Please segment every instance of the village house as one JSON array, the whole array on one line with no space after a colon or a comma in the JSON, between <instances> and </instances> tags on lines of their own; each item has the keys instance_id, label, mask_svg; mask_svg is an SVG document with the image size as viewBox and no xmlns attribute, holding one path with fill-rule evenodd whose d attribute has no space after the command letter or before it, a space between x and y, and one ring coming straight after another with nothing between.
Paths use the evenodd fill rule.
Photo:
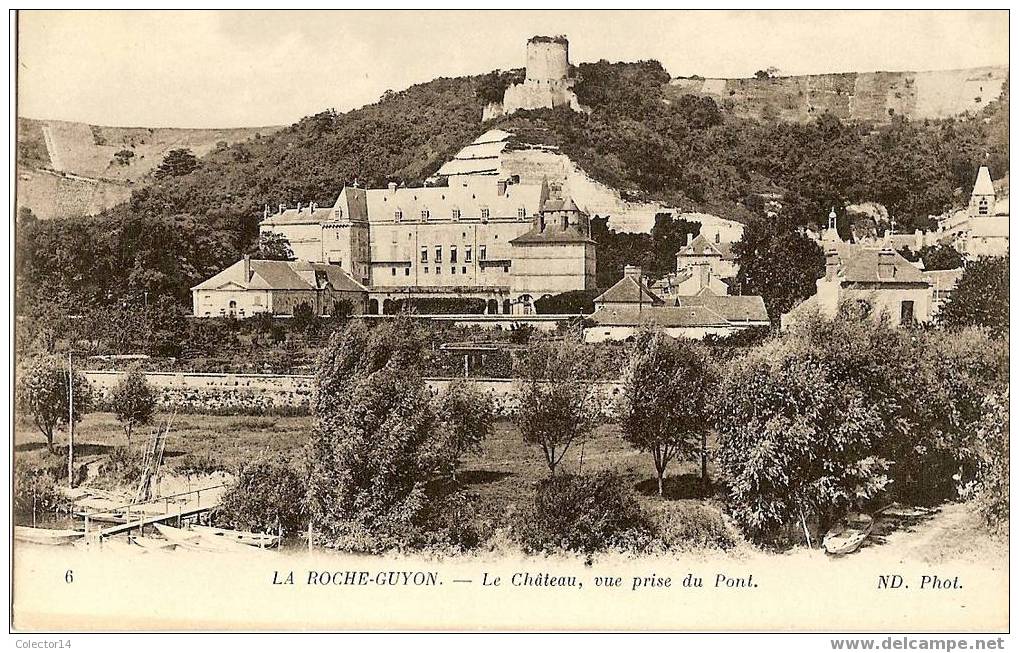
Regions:
<instances>
[{"instance_id":1,"label":"village house","mask_svg":"<svg viewBox=\"0 0 1019 653\"><path fill-rule=\"evenodd\" d=\"M895 326L930 322L933 312L933 296L930 283L919 269L903 257L888 244L854 244L842 242L831 222L824 236L825 255L826 259L824 276L816 281L817 292L781 316L781 327L786 329L814 313L830 318L835 316L843 302L856 299L868 301L875 319L885 315Z\"/></svg>"},{"instance_id":2,"label":"village house","mask_svg":"<svg viewBox=\"0 0 1019 653\"><path fill-rule=\"evenodd\" d=\"M594 300L595 312L589 317L591 325L583 330L586 342L599 342L609 340L625 340L641 329L649 328L658 329L673 337L701 339L709 335L724 336L752 327L765 327L771 324L763 299L759 296L744 296L716 295L709 291L696 295L663 299L644 284L640 268L633 266L626 266L623 278Z\"/></svg>"},{"instance_id":3,"label":"village house","mask_svg":"<svg viewBox=\"0 0 1019 653\"><path fill-rule=\"evenodd\" d=\"M688 242L676 253L676 272L693 272L698 266L707 265L712 276L717 279L731 279L736 277L739 268L732 247L732 243L723 240L721 231L715 230L709 237L702 233L695 236L688 234Z\"/></svg>"},{"instance_id":4,"label":"village house","mask_svg":"<svg viewBox=\"0 0 1019 653\"><path fill-rule=\"evenodd\" d=\"M242 318L265 312L277 315L293 315L299 305L306 304L317 315L331 315L338 305L355 314L363 313L367 299L367 289L337 265L305 261L256 260L246 256L239 261L207 280L192 288L193 314L199 317L217 317L226 316Z\"/></svg>"}]
</instances>

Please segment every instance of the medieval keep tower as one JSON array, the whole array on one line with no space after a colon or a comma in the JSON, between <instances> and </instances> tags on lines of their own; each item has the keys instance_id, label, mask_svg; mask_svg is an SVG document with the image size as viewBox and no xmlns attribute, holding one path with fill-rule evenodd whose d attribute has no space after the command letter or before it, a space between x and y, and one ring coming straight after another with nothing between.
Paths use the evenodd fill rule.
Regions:
<instances>
[{"instance_id":1,"label":"medieval keep tower","mask_svg":"<svg viewBox=\"0 0 1019 653\"><path fill-rule=\"evenodd\" d=\"M485 121L523 109L529 110L567 106L576 111L584 111L572 89L576 79L570 78L569 43L565 36L533 36L526 43L526 74L523 83L510 86L505 90L503 101L489 104L484 110L483 121Z\"/></svg>"}]
</instances>

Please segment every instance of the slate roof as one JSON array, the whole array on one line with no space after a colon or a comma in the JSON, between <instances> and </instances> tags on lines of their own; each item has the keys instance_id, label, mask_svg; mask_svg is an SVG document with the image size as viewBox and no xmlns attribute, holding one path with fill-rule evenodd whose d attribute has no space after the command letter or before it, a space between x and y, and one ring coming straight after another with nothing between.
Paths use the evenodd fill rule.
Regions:
<instances>
[{"instance_id":1,"label":"slate roof","mask_svg":"<svg viewBox=\"0 0 1019 653\"><path fill-rule=\"evenodd\" d=\"M749 295L729 295L721 296L710 293L703 293L694 296L678 297L675 302L680 306L691 307L699 306L706 308L722 316L727 320L733 322L769 322L769 317L762 297Z\"/></svg>"},{"instance_id":2,"label":"slate roof","mask_svg":"<svg viewBox=\"0 0 1019 653\"><path fill-rule=\"evenodd\" d=\"M299 210L295 208L286 209L281 213L274 214L261 221L261 225L269 226L303 224L317 224L332 219L333 211L330 207L317 207L314 211L309 207L303 207Z\"/></svg>"},{"instance_id":3,"label":"slate roof","mask_svg":"<svg viewBox=\"0 0 1019 653\"><path fill-rule=\"evenodd\" d=\"M973 188L972 195L994 195L994 190L992 181L987 166L981 166L978 171L978 174Z\"/></svg>"},{"instance_id":4,"label":"slate roof","mask_svg":"<svg viewBox=\"0 0 1019 653\"><path fill-rule=\"evenodd\" d=\"M925 271L922 273L925 279L933 286L942 291L955 289L962 275L963 269L958 268L946 270L935 270Z\"/></svg>"},{"instance_id":5,"label":"slate roof","mask_svg":"<svg viewBox=\"0 0 1019 653\"><path fill-rule=\"evenodd\" d=\"M691 243L681 248L677 253L677 257L686 256L718 256L725 260L734 260L735 256L732 250L732 243L714 243L700 234L691 241Z\"/></svg>"},{"instance_id":6,"label":"slate roof","mask_svg":"<svg viewBox=\"0 0 1019 653\"><path fill-rule=\"evenodd\" d=\"M663 328L729 326L729 321L717 313L703 306L685 306L681 307L669 306L640 307L636 305L606 306L591 315L590 319L600 326L637 326L642 325L657 326Z\"/></svg>"},{"instance_id":7,"label":"slate roof","mask_svg":"<svg viewBox=\"0 0 1019 653\"><path fill-rule=\"evenodd\" d=\"M338 266L322 263L311 263L307 261L284 261L250 260L250 275L245 279L244 273L245 261L241 259L209 279L193 287L192 290L214 290L232 284L247 290L310 290L330 288L339 291L365 292L367 289L357 282ZM311 281L308 277L313 277L316 281Z\"/></svg>"},{"instance_id":8,"label":"slate roof","mask_svg":"<svg viewBox=\"0 0 1019 653\"><path fill-rule=\"evenodd\" d=\"M637 305L641 304L645 306L664 304L664 300L631 276L624 276L621 280L594 299L594 303L624 303Z\"/></svg>"},{"instance_id":9,"label":"slate roof","mask_svg":"<svg viewBox=\"0 0 1019 653\"><path fill-rule=\"evenodd\" d=\"M844 283L880 283L885 282L908 283L925 283L924 279L920 270L893 249L878 246L841 243L835 247L839 257L839 266L838 273ZM883 251L895 269L891 276L883 276L879 274L879 262Z\"/></svg>"}]
</instances>

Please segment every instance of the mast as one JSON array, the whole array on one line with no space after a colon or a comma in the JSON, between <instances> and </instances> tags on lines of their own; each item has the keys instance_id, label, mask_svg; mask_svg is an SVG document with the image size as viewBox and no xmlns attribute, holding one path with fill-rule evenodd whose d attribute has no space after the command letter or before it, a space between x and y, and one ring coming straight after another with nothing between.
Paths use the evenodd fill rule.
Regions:
<instances>
[{"instance_id":1,"label":"mast","mask_svg":"<svg viewBox=\"0 0 1019 653\"><path fill-rule=\"evenodd\" d=\"M73 460L74 438L74 418L73 399L74 401L73 385L72 354L70 350L68 352L68 457L67 461L68 469L68 485L69 489L73 489Z\"/></svg>"}]
</instances>

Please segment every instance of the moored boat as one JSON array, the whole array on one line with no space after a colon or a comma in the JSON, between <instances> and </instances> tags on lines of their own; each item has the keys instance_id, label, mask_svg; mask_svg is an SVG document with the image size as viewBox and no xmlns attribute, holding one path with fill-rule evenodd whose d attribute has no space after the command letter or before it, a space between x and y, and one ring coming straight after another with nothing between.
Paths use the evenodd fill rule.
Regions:
<instances>
[{"instance_id":1,"label":"moored boat","mask_svg":"<svg viewBox=\"0 0 1019 653\"><path fill-rule=\"evenodd\" d=\"M84 532L75 530L63 529L51 529L21 526L15 526L14 531L14 537L17 541L48 545L62 545L71 544L78 540L84 536Z\"/></svg>"},{"instance_id":2,"label":"moored boat","mask_svg":"<svg viewBox=\"0 0 1019 653\"><path fill-rule=\"evenodd\" d=\"M261 548L272 548L278 546L281 540L281 536L242 531L213 527L196 525L192 527L194 531L201 534L224 539L225 540L239 543Z\"/></svg>"},{"instance_id":3,"label":"moored boat","mask_svg":"<svg viewBox=\"0 0 1019 653\"><path fill-rule=\"evenodd\" d=\"M822 546L827 554L835 556L845 555L857 551L870 534L873 528L874 520L870 515L862 514L850 514L839 524L828 531L823 540Z\"/></svg>"}]
</instances>

